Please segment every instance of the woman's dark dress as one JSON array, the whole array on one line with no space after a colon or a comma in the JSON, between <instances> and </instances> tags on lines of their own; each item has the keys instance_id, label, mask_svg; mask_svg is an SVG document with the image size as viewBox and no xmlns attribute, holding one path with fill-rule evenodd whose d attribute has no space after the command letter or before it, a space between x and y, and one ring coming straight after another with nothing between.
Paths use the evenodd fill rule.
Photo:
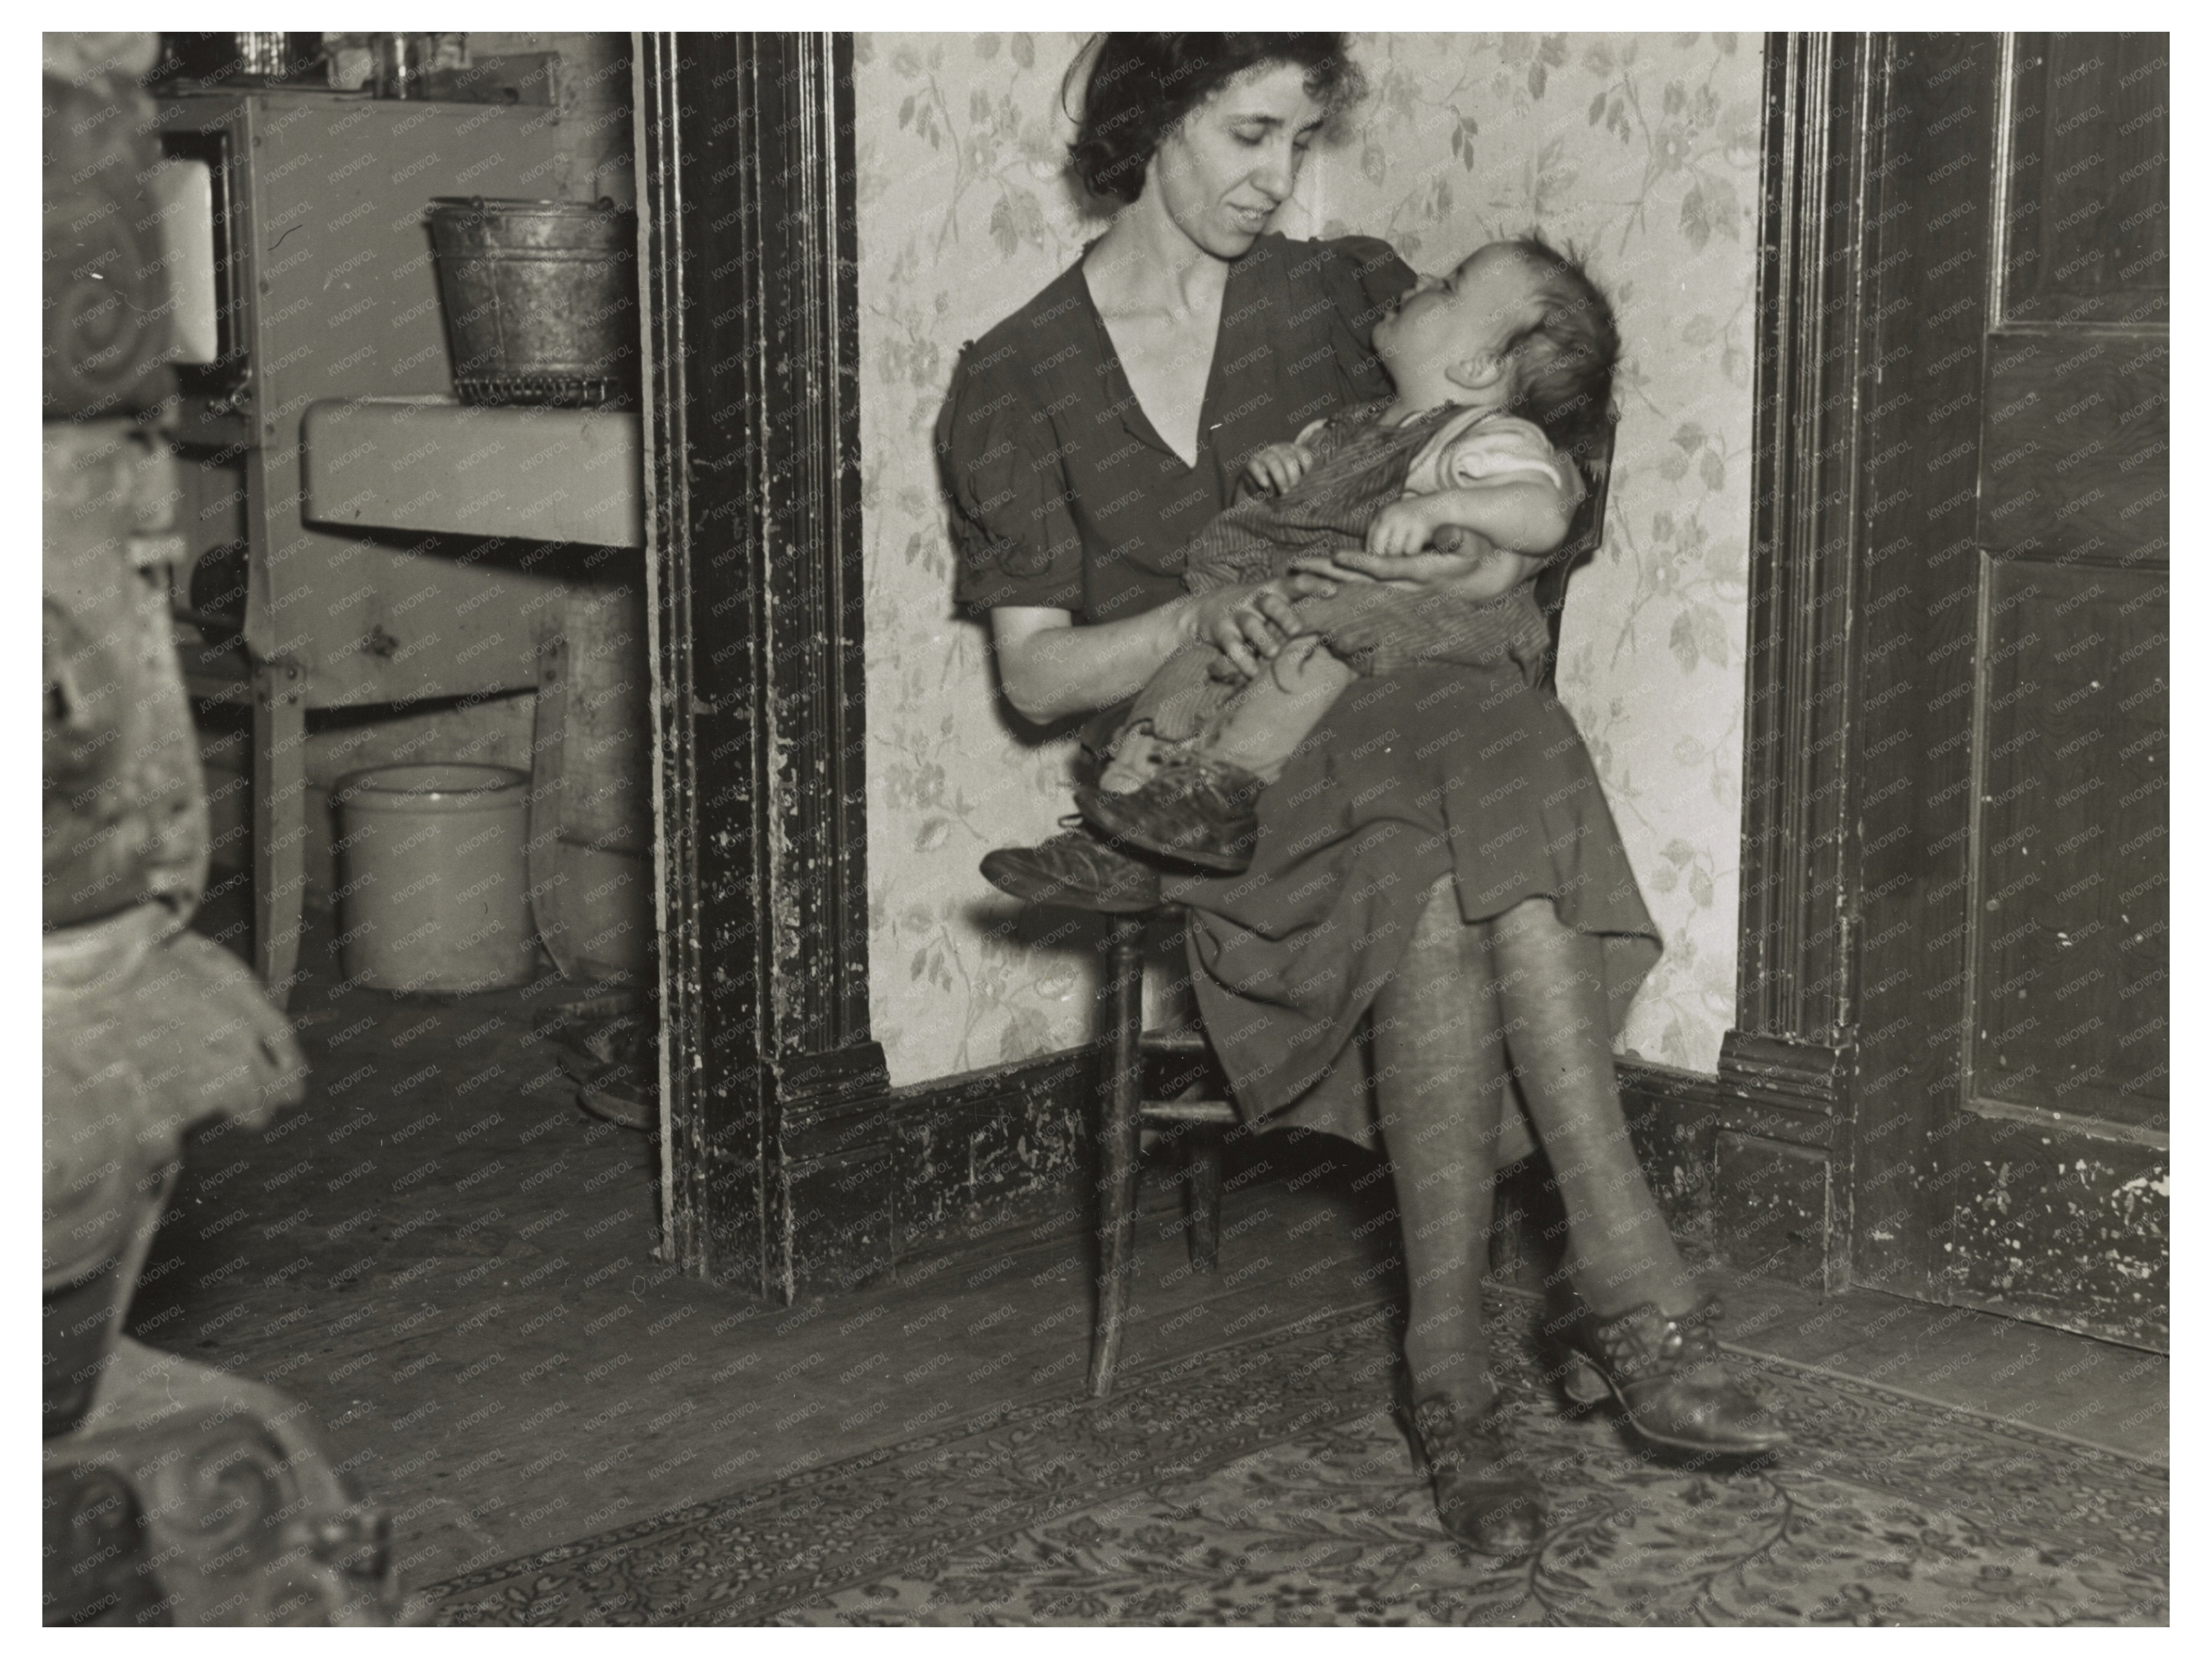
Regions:
<instances>
[{"instance_id":1,"label":"woman's dark dress","mask_svg":"<svg viewBox=\"0 0 2212 1659\"><path fill-rule=\"evenodd\" d=\"M1534 894L1552 896L1565 925L1601 937L1614 1030L1661 950L1585 749L1565 709L1508 663L1495 673L1431 667L1375 677L1350 689L1261 803L1255 862L1243 875L1170 879L1167 896L1191 908L1188 947L1200 1012L1247 1115L1376 1144L1367 1078L1346 1052L1359 1021L1395 969L1436 882L1452 877L1466 921L1492 917ZM1384 243L1359 237L1303 244L1270 234L1231 267L1200 417L1198 465L1188 467L1152 430L1123 375L1078 264L964 352L937 432L962 564L957 594L975 611L1020 605L1067 610L1087 623L1136 615L1181 595L1184 544L1231 500L1245 459L1322 416L1393 391L1370 350L1372 323L1415 279Z\"/></svg>"}]
</instances>

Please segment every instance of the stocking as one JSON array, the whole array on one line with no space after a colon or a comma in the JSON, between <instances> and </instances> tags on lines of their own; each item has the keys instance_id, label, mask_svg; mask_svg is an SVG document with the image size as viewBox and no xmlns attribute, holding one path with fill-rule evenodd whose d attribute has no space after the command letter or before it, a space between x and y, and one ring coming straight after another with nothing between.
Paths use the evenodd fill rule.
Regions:
<instances>
[{"instance_id":1,"label":"stocking","mask_svg":"<svg viewBox=\"0 0 2212 1659\"><path fill-rule=\"evenodd\" d=\"M1570 1223L1568 1270L1587 1305L1602 1317L1651 1300L1670 1315L1686 1312L1694 1304L1694 1285L1634 1157L1614 1079L1600 940L1563 925L1548 897L1525 901L1492 923L1500 1006L1515 1073L1548 1158Z\"/></svg>"},{"instance_id":2,"label":"stocking","mask_svg":"<svg viewBox=\"0 0 2212 1659\"><path fill-rule=\"evenodd\" d=\"M1480 1306L1492 1209L1493 1176L1499 1163L1527 1148L1526 1133L1506 1096L1504 1047L1486 927L1462 924L1448 880L1433 892L1399 969L1374 1005L1375 1054L1385 1149L1391 1161L1410 1301L1405 1348L1416 1400L1441 1392L1471 1407L1486 1404L1493 1393Z\"/></svg>"}]
</instances>

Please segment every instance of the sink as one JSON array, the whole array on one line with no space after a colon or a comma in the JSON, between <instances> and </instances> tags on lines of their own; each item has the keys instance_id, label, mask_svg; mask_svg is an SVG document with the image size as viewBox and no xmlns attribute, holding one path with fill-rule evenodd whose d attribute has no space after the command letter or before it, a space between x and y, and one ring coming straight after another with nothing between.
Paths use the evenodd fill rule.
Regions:
<instances>
[{"instance_id":1,"label":"sink","mask_svg":"<svg viewBox=\"0 0 2212 1659\"><path fill-rule=\"evenodd\" d=\"M418 397L318 399L307 406L302 425L302 514L307 520L330 526L643 548L641 416L627 410L466 406L450 398Z\"/></svg>"}]
</instances>

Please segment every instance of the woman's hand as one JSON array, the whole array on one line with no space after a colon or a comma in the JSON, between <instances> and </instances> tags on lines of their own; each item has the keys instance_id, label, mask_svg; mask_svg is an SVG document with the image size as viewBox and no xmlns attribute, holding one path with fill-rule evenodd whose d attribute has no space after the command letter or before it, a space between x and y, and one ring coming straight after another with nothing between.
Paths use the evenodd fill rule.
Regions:
<instances>
[{"instance_id":1,"label":"woman's hand","mask_svg":"<svg viewBox=\"0 0 2212 1659\"><path fill-rule=\"evenodd\" d=\"M1322 574L1300 571L1279 580L1221 589L1197 597L1185 613L1189 637L1217 646L1240 677L1249 679L1259 672L1262 662L1274 658L1290 640L1307 631L1296 611L1295 600L1307 596L1326 597L1336 592L1336 583Z\"/></svg>"},{"instance_id":2,"label":"woman's hand","mask_svg":"<svg viewBox=\"0 0 2212 1659\"><path fill-rule=\"evenodd\" d=\"M1249 482L1256 489L1280 495L1296 485L1311 465L1312 453L1295 442L1267 445L1255 452L1247 464L1244 473Z\"/></svg>"},{"instance_id":3,"label":"woman's hand","mask_svg":"<svg viewBox=\"0 0 2212 1659\"><path fill-rule=\"evenodd\" d=\"M1486 539L1462 526L1446 524L1435 528L1432 541L1435 551L1417 551L1405 555L1358 550L1340 550L1329 558L1301 560L1293 566L1296 570L1343 582L1371 580L1407 592L1484 599L1509 590L1516 580L1532 572L1540 561L1498 550Z\"/></svg>"},{"instance_id":4,"label":"woman's hand","mask_svg":"<svg viewBox=\"0 0 2212 1659\"><path fill-rule=\"evenodd\" d=\"M1352 568L1341 562L1347 555L1340 553L1334 555L1316 555L1302 557L1293 562L1292 570L1295 574L1342 586L1362 584L1375 585L1378 578L1366 568ZM1363 555L1359 556L1365 563L1379 565L1379 562Z\"/></svg>"},{"instance_id":5,"label":"woman's hand","mask_svg":"<svg viewBox=\"0 0 2212 1659\"><path fill-rule=\"evenodd\" d=\"M1291 568L1298 574L1340 584L1380 583L1409 592L1449 592L1455 584L1486 567L1495 556L1495 549L1484 538L1459 526L1443 525L1434 532L1435 551L1407 555L1379 554L1364 550L1341 550L1331 555L1310 556L1295 561Z\"/></svg>"}]
</instances>

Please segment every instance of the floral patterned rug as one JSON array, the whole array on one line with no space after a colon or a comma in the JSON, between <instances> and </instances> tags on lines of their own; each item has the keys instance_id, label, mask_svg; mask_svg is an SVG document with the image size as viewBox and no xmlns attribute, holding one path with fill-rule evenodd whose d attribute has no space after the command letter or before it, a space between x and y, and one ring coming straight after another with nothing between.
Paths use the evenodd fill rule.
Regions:
<instances>
[{"instance_id":1,"label":"floral patterned rug","mask_svg":"<svg viewBox=\"0 0 2212 1659\"><path fill-rule=\"evenodd\" d=\"M1652 1463L1605 1417L1571 1421L1548 1408L1532 1348L1517 1352L1524 1445L1547 1490L1550 1530L1534 1559L1511 1566L1471 1553L1443 1534L1404 1438L1387 1408L1389 1310L1333 1313L1148 1371L1130 1371L1113 1399L1030 1401L742 1492L429 1587L432 1622L453 1625L1497 1624L2035 1625L2164 1623L2167 1612L2166 1471L2119 1454L1778 1360L1744 1357L1797 1437L1786 1458L1762 1469L1727 1473Z\"/></svg>"}]
</instances>

